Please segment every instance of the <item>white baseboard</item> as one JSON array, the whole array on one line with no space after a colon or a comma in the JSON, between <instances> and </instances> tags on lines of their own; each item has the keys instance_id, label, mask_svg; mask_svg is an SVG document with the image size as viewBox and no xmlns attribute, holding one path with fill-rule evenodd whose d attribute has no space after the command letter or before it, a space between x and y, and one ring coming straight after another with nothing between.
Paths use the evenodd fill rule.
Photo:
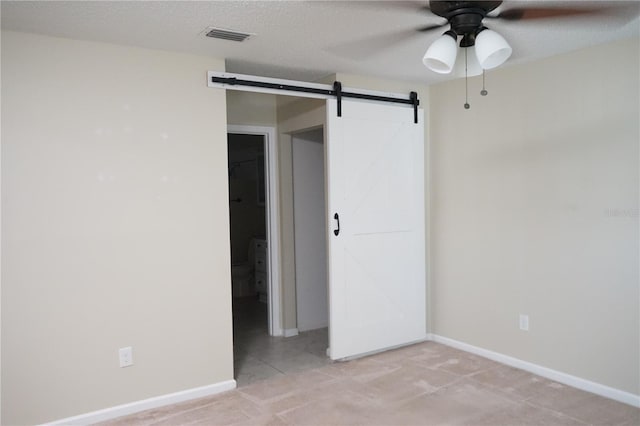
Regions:
<instances>
[{"instance_id":1,"label":"white baseboard","mask_svg":"<svg viewBox=\"0 0 640 426\"><path fill-rule=\"evenodd\" d=\"M430 340L468 352L517 368L521 369L546 378L592 393L640 408L640 395L637 395L578 377L519 359L506 355L478 347L460 341L433 334L428 335Z\"/></svg>"},{"instance_id":2,"label":"white baseboard","mask_svg":"<svg viewBox=\"0 0 640 426\"><path fill-rule=\"evenodd\" d=\"M326 328L328 327L328 323L329 322L325 321L323 322L305 326L301 328L299 323L298 325L298 331L301 332L305 332L319 329Z\"/></svg>"},{"instance_id":3,"label":"white baseboard","mask_svg":"<svg viewBox=\"0 0 640 426\"><path fill-rule=\"evenodd\" d=\"M222 382L155 397L83 414L47 423L49 425L85 425L105 421L146 410L160 407L189 400L213 395L237 388L235 380L228 380Z\"/></svg>"},{"instance_id":4,"label":"white baseboard","mask_svg":"<svg viewBox=\"0 0 640 426\"><path fill-rule=\"evenodd\" d=\"M299 334L299 330L296 328L292 328L290 329L283 329L283 336L286 337L291 337L296 336Z\"/></svg>"}]
</instances>

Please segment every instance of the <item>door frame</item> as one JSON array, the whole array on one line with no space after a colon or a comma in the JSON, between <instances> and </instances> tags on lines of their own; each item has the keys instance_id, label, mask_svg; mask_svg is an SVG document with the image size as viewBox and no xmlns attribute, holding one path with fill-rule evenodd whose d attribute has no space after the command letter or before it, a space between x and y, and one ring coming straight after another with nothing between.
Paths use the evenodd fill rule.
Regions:
<instances>
[{"instance_id":1,"label":"door frame","mask_svg":"<svg viewBox=\"0 0 640 426\"><path fill-rule=\"evenodd\" d=\"M265 208L268 268L268 328L270 336L281 336L283 332L281 320L281 306L280 271L280 247L278 173L277 163L278 151L275 127L243 125L227 125L227 134L239 134L260 135L264 137L265 179Z\"/></svg>"}]
</instances>

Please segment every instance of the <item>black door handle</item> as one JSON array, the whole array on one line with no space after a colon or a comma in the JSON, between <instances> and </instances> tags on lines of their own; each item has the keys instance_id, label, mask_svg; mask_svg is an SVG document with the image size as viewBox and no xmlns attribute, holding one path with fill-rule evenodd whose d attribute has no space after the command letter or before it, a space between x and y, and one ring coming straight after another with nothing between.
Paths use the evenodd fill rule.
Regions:
<instances>
[{"instance_id":1,"label":"black door handle","mask_svg":"<svg viewBox=\"0 0 640 426\"><path fill-rule=\"evenodd\" d=\"M336 229L333 231L336 237L337 235L338 237L340 230L340 226L339 217L338 213L335 213L334 216L334 218L337 222L337 229Z\"/></svg>"}]
</instances>

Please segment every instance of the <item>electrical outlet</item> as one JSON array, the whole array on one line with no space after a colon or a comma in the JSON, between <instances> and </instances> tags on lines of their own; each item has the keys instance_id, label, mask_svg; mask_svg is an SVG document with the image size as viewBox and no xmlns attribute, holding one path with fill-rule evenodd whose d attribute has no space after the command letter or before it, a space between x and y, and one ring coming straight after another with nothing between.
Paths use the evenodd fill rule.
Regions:
<instances>
[{"instance_id":1,"label":"electrical outlet","mask_svg":"<svg viewBox=\"0 0 640 426\"><path fill-rule=\"evenodd\" d=\"M519 319L519 326L520 330L527 331L529 331L529 319L528 315L520 314Z\"/></svg>"},{"instance_id":2,"label":"electrical outlet","mask_svg":"<svg viewBox=\"0 0 640 426\"><path fill-rule=\"evenodd\" d=\"M133 364L133 360L132 347L125 347L119 349L119 357L120 367L125 367L132 366Z\"/></svg>"}]
</instances>

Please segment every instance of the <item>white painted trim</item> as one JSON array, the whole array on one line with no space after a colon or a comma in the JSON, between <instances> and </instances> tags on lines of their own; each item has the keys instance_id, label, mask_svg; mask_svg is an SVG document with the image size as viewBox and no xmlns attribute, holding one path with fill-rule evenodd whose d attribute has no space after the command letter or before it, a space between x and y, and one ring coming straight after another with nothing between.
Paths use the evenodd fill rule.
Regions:
<instances>
[{"instance_id":1,"label":"white painted trim","mask_svg":"<svg viewBox=\"0 0 640 426\"><path fill-rule=\"evenodd\" d=\"M83 425L96 423L147 410L198 398L215 395L227 391L232 390L236 388L236 380L228 380L222 382L150 398L109 408L83 414L54 421L46 424L51 425Z\"/></svg>"},{"instance_id":2,"label":"white painted trim","mask_svg":"<svg viewBox=\"0 0 640 426\"><path fill-rule=\"evenodd\" d=\"M299 334L299 330L296 328L293 328L289 329L284 329L283 332L283 336L286 337L291 337L296 336Z\"/></svg>"},{"instance_id":3,"label":"white painted trim","mask_svg":"<svg viewBox=\"0 0 640 426\"><path fill-rule=\"evenodd\" d=\"M529 362L509 356L438 335L432 334L430 340L487 358L555 381L561 383L589 392L627 404L640 408L640 395L637 395L578 377Z\"/></svg>"},{"instance_id":4,"label":"white painted trim","mask_svg":"<svg viewBox=\"0 0 640 426\"><path fill-rule=\"evenodd\" d=\"M234 78L249 80L268 83L294 86L326 90L333 90L333 85L292 80L280 79L258 76L215 71L208 71L207 76L207 86L213 88L221 88L229 90L253 92L281 95L289 95L304 98L333 99L336 97L331 95L277 89L265 88L250 86L234 85L219 83L213 83L211 77ZM406 100L409 99L409 95L389 92L385 92L343 87L341 91L346 92L377 96L387 97ZM412 104L405 104L406 107L413 108Z\"/></svg>"},{"instance_id":5,"label":"white painted trim","mask_svg":"<svg viewBox=\"0 0 640 426\"><path fill-rule=\"evenodd\" d=\"M279 257L280 249L279 211L278 174L277 160L278 156L278 151L275 128L262 126L227 125L227 133L242 134L263 135L265 139L265 155L266 209L267 233L267 253L269 261L268 304L269 334L273 336L282 336L281 314L280 269Z\"/></svg>"}]
</instances>

